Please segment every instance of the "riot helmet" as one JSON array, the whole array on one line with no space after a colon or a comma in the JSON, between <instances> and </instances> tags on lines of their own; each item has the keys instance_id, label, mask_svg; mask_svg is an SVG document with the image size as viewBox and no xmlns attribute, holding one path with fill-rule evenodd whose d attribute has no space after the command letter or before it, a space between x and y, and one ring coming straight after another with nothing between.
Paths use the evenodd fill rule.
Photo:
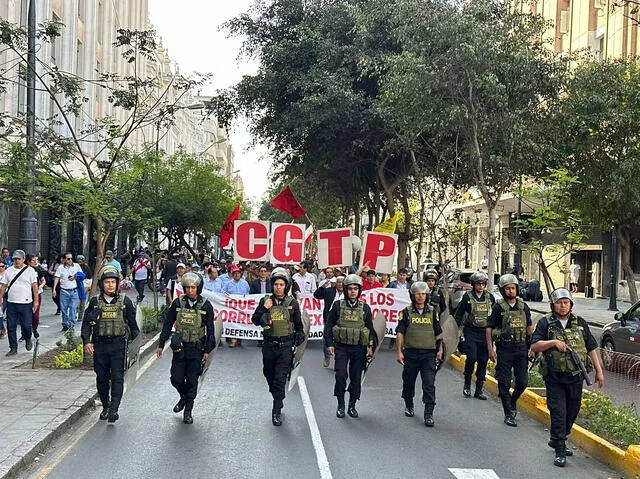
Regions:
<instances>
[{"instance_id":1,"label":"riot helmet","mask_svg":"<svg viewBox=\"0 0 640 479\"><path fill-rule=\"evenodd\" d=\"M98 277L99 281L98 282L101 292L106 294L103 285L103 280L111 278L116 280L116 294L119 288L120 280L120 274L114 265L106 265L101 268L99 272Z\"/></svg>"},{"instance_id":2,"label":"riot helmet","mask_svg":"<svg viewBox=\"0 0 640 479\"><path fill-rule=\"evenodd\" d=\"M572 308L574 304L573 300L572 295L566 288L561 287L556 289L551 293L550 298L550 306L553 311L553 306L558 300L563 299L569 299Z\"/></svg>"},{"instance_id":3,"label":"riot helmet","mask_svg":"<svg viewBox=\"0 0 640 479\"><path fill-rule=\"evenodd\" d=\"M186 288L193 286L197 286L197 294L200 295L203 289L203 284L202 277L196 273L191 272L185 273L182 277L181 282L186 294Z\"/></svg>"},{"instance_id":4,"label":"riot helmet","mask_svg":"<svg viewBox=\"0 0 640 479\"><path fill-rule=\"evenodd\" d=\"M487 275L483 272L477 271L472 274L469 279L470 284L473 286L477 283L481 283L482 281L486 285L488 281Z\"/></svg>"},{"instance_id":5,"label":"riot helmet","mask_svg":"<svg viewBox=\"0 0 640 479\"><path fill-rule=\"evenodd\" d=\"M519 282L516 276L512 274L505 274L500 277L498 283L499 290L501 295L505 297L504 289L506 285L510 284L514 284L516 289L516 296L520 293Z\"/></svg>"}]
</instances>

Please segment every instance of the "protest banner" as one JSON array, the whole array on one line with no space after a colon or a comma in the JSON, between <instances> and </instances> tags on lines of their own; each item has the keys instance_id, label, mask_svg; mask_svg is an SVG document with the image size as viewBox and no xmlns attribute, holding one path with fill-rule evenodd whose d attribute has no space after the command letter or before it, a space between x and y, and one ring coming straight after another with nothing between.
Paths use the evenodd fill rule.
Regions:
<instances>
[{"instance_id":1,"label":"protest banner","mask_svg":"<svg viewBox=\"0 0 640 479\"><path fill-rule=\"evenodd\" d=\"M317 234L318 240L318 268L323 269L329 267L351 266L352 262L352 232L350 228L340 228L338 229L319 230Z\"/></svg>"},{"instance_id":2,"label":"protest banner","mask_svg":"<svg viewBox=\"0 0 640 479\"><path fill-rule=\"evenodd\" d=\"M394 255L396 251L398 235L383 233L375 232L366 232L364 237L363 252L361 259L361 267L367 263L369 268L374 270L378 273L383 273L392 274L394 265Z\"/></svg>"},{"instance_id":3,"label":"protest banner","mask_svg":"<svg viewBox=\"0 0 640 479\"><path fill-rule=\"evenodd\" d=\"M296 264L304 261L305 231L305 224L281 223L272 223L271 238L271 258L270 262L273 264Z\"/></svg>"},{"instance_id":4,"label":"protest banner","mask_svg":"<svg viewBox=\"0 0 640 479\"><path fill-rule=\"evenodd\" d=\"M268 261L270 251L269 244L269 222L259 221L236 220L234 223L234 262L245 261Z\"/></svg>"},{"instance_id":5,"label":"protest banner","mask_svg":"<svg viewBox=\"0 0 640 479\"><path fill-rule=\"evenodd\" d=\"M223 337L262 340L262 328L254 325L251 321L251 317L257 306L264 295L260 294L246 295L231 295L204 290L201 294L213 304L215 317L221 317L223 324ZM386 337L395 337L395 329L400 318L402 310L410 304L409 294L407 290L401 289L377 288L362 292L361 300L370 306L373 316L380 312L386 319ZM323 308L323 301L315 298L310 294L298 294L298 301L301 309L306 311L310 319L309 340L321 340L323 336L324 323L322 314Z\"/></svg>"}]
</instances>

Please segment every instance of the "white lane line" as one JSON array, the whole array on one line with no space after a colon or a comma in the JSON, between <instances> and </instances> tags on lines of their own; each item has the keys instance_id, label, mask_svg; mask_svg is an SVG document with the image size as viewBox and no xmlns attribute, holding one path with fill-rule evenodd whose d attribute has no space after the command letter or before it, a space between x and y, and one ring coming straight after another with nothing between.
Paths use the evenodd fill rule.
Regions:
<instances>
[{"instance_id":1,"label":"white lane line","mask_svg":"<svg viewBox=\"0 0 640 479\"><path fill-rule=\"evenodd\" d=\"M303 405L309 426L313 445L315 450L318 465L320 473L322 479L332 479L332 476L328 461L315 416L308 391L303 377L299 376L297 379Z\"/></svg>"},{"instance_id":2,"label":"white lane line","mask_svg":"<svg viewBox=\"0 0 640 479\"><path fill-rule=\"evenodd\" d=\"M498 475L491 469L465 469L449 468L448 470L458 479L500 479Z\"/></svg>"}]
</instances>

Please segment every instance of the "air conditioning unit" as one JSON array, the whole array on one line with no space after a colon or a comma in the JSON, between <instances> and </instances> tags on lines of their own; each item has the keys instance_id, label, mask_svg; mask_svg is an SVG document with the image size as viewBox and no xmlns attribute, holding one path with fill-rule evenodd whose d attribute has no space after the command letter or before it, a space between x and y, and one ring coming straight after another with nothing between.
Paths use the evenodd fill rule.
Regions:
<instances>
[{"instance_id":1,"label":"air conditioning unit","mask_svg":"<svg viewBox=\"0 0 640 479\"><path fill-rule=\"evenodd\" d=\"M559 29L560 33L564 34L568 33L569 27L569 15L568 11L562 11L560 12L560 16Z\"/></svg>"}]
</instances>

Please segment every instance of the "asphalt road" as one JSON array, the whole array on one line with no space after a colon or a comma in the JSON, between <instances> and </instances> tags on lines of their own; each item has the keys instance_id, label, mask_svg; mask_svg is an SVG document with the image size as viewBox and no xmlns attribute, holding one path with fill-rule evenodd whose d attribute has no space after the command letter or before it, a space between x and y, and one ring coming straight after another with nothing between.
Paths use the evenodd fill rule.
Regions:
<instances>
[{"instance_id":1,"label":"asphalt road","mask_svg":"<svg viewBox=\"0 0 640 479\"><path fill-rule=\"evenodd\" d=\"M332 369L322 369L320 343L310 344L302 372L310 400L309 407L305 408L298 386L285 399L283 427L272 427L270 420L271 400L262 374L260 349L247 340L244 347L235 349L223 348L217 352L194 409L194 425L186 425L171 410L178 397L169 382L170 353L152 363L123 399L120 420L113 426L97 420L96 412L55 444L40 461L40 468L28 471L23 477L67 478L71 477L112 478L182 477L203 478L345 478L349 477L496 478L529 478L552 477L561 472L552 465L553 453L547 446L548 434L539 423L521 415L518 429L503 425L500 405L494 397L484 401L463 398L461 374L447 366L437 376L438 404L435 411L436 428L428 429L423 424L421 407L414 418L404 418L401 391L401 366L395 363L395 353L384 348L368 375L358 407L360 418L336 419ZM577 450L561 473L564 478L612 478L621 476Z\"/></svg>"}]
</instances>

